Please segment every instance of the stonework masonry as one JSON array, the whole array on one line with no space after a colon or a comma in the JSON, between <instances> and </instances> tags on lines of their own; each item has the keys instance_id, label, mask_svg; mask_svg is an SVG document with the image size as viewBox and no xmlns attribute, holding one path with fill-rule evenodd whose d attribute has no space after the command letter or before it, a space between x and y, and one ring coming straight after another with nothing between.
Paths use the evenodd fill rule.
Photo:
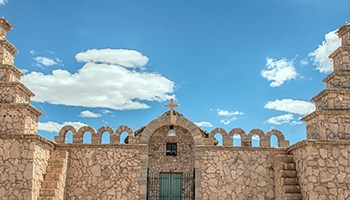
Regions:
<instances>
[{"instance_id":1,"label":"stonework masonry","mask_svg":"<svg viewBox=\"0 0 350 200\"><path fill-rule=\"evenodd\" d=\"M172 102L166 106L171 109L134 132L130 127L123 125L115 129L106 125L98 129L88 126L84 126L77 130L72 126L63 127L53 142L38 135L38 117L42 114L29 103L34 94L19 81L24 74L14 66L14 57L18 50L7 39L7 32L13 28L9 22L0 17L0 200L62 200L66 199L103 200L171 199L175 196L185 200L235 200L300 200L350 200L350 42L350 24L340 27L337 33L342 40L342 45L330 56L334 64L334 72L323 80L327 85L326 89L314 97L311 101L315 102L316 111L303 118L306 123L307 139L292 145L285 139L283 134L277 130L263 131L257 128L246 132L238 127L228 131L221 128L215 128L210 132L204 131L173 108L180 107ZM176 156L166 154L166 143L176 144ZM92 135L90 144L83 144L83 137L88 131ZM260 137L260 145L256 147L251 146L253 135ZM110 144L102 144L102 134L109 134ZM276 136L278 140L278 147L271 147L271 136ZM73 143L65 143L68 131L73 134ZM125 144L121 144L120 137L125 131L128 135ZM239 135L242 143L233 145L233 138ZM215 138L216 133L222 135L222 147ZM167 132L172 128L177 136L170 136Z\"/></svg>"}]
</instances>

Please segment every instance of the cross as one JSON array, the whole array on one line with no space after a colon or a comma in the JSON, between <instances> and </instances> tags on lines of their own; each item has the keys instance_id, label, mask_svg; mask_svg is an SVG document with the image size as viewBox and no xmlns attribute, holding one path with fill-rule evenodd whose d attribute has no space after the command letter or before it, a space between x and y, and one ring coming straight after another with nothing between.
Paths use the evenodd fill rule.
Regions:
<instances>
[{"instance_id":1,"label":"cross","mask_svg":"<svg viewBox=\"0 0 350 200\"><path fill-rule=\"evenodd\" d=\"M170 100L170 104L165 104L165 107L169 107L170 109L170 116L172 122L173 120L174 112L174 108L178 108L179 106L179 104L174 104L174 100L172 97Z\"/></svg>"}]
</instances>

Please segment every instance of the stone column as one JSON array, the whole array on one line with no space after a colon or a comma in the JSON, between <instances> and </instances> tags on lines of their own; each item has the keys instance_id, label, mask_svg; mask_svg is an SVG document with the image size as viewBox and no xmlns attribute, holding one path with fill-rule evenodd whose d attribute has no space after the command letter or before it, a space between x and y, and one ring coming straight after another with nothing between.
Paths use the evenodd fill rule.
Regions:
<instances>
[{"instance_id":1,"label":"stone column","mask_svg":"<svg viewBox=\"0 0 350 200\"><path fill-rule=\"evenodd\" d=\"M350 24L346 24L339 28L337 32L338 36L341 38L342 42L341 46L328 57L333 60L333 67L334 71L327 77L323 80L327 85L326 89L321 92L313 98L311 101L315 102L316 111L301 119L306 122L307 134L307 139L321 139L342 140L346 140L350 139Z\"/></svg>"},{"instance_id":2,"label":"stone column","mask_svg":"<svg viewBox=\"0 0 350 200\"><path fill-rule=\"evenodd\" d=\"M0 134L37 134L38 118L42 113L30 104L30 98L34 96L34 94L27 87L20 83L20 79L23 74L21 71L14 66L14 55L19 51L6 39L7 32L13 28L9 22L2 18L0 18Z\"/></svg>"}]
</instances>

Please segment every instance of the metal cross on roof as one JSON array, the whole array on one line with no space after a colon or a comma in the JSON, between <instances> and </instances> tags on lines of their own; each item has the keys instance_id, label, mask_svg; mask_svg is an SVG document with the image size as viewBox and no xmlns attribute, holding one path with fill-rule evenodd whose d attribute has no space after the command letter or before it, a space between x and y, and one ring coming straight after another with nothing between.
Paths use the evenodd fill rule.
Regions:
<instances>
[{"instance_id":1,"label":"metal cross on roof","mask_svg":"<svg viewBox=\"0 0 350 200\"><path fill-rule=\"evenodd\" d=\"M170 99L170 104L165 104L165 107L169 107L170 109L170 116L172 122L173 120L174 112L174 108L177 108L181 106L178 104L174 104L174 99Z\"/></svg>"}]
</instances>

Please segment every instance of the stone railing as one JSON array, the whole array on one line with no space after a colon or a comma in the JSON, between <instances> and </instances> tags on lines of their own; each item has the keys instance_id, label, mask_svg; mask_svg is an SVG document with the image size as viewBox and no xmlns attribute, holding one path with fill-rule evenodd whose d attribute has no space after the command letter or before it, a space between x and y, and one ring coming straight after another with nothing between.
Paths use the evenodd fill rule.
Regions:
<instances>
[{"instance_id":1,"label":"stone railing","mask_svg":"<svg viewBox=\"0 0 350 200\"><path fill-rule=\"evenodd\" d=\"M205 143L207 145L215 145L215 143L212 143L216 141L217 140L213 137L217 134L221 134L222 138L222 146L233 146L233 138L235 134L239 135L241 139L241 145L239 146L252 146L252 138L254 134L258 135L260 139L260 147L271 147L271 136L275 135L277 137L278 143L278 147L288 147L289 145L289 141L285 139L283 133L275 129L269 131L265 134L262 130L258 129L253 129L247 134L240 128L235 128L231 130L231 131L227 133L224 128L214 128L209 134L209 139L208 137Z\"/></svg>"},{"instance_id":2,"label":"stone railing","mask_svg":"<svg viewBox=\"0 0 350 200\"><path fill-rule=\"evenodd\" d=\"M137 139L134 137L134 133L130 127L126 126L120 126L115 132L112 127L106 126L104 126L100 128L96 131L93 127L89 126L84 126L77 130L72 126L71 125L67 125L62 128L59 133L59 136L55 136L55 142L59 144L63 144L66 143L66 135L69 131L73 133L73 143L78 144L79 144L83 143L84 135L85 133L90 132L91 134L91 144L102 144L102 137L103 133L108 132L110 135L110 144L120 144L120 137L123 132L127 132L128 134L128 142L129 144L133 144L138 143Z\"/></svg>"}]
</instances>

